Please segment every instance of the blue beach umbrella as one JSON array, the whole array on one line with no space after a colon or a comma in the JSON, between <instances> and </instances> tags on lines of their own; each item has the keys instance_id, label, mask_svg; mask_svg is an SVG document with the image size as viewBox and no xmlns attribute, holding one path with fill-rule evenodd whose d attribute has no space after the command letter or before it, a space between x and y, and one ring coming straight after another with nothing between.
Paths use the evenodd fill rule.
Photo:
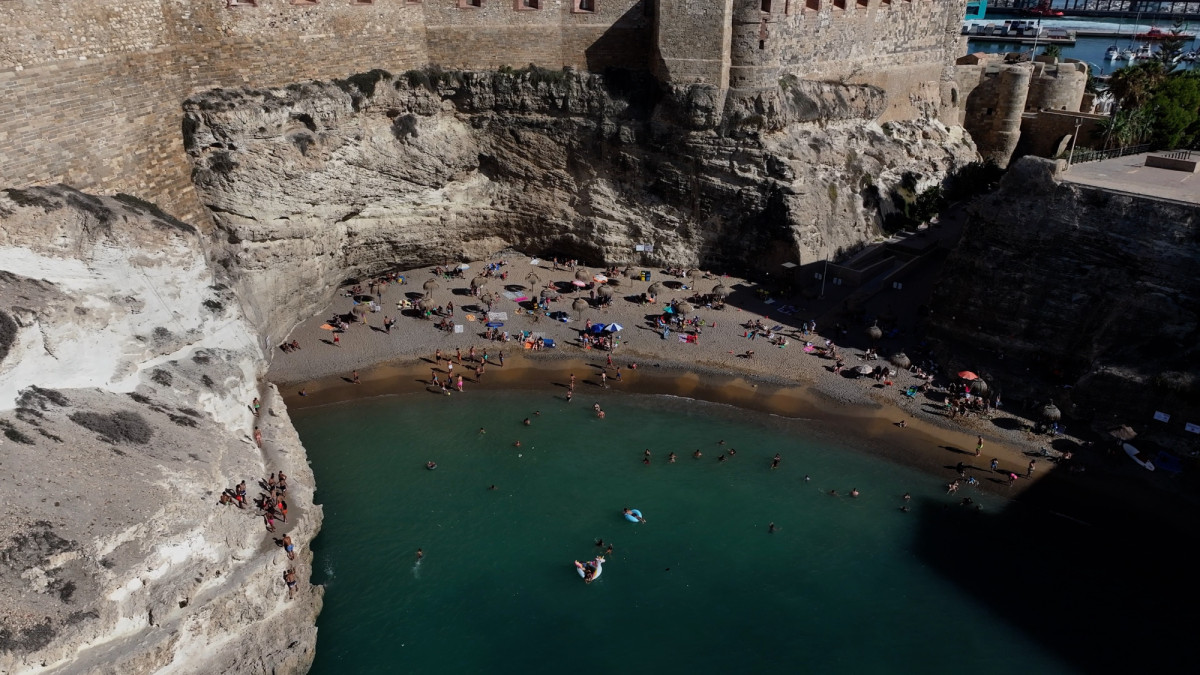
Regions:
<instances>
[{"instance_id":1,"label":"blue beach umbrella","mask_svg":"<svg viewBox=\"0 0 1200 675\"><path fill-rule=\"evenodd\" d=\"M615 323L611 323L605 326L604 330L611 332L618 332L623 330L623 326L619 324Z\"/></svg>"},{"instance_id":2,"label":"blue beach umbrella","mask_svg":"<svg viewBox=\"0 0 1200 675\"><path fill-rule=\"evenodd\" d=\"M595 324L591 327L590 332L597 334L604 332L605 328L604 324Z\"/></svg>"}]
</instances>

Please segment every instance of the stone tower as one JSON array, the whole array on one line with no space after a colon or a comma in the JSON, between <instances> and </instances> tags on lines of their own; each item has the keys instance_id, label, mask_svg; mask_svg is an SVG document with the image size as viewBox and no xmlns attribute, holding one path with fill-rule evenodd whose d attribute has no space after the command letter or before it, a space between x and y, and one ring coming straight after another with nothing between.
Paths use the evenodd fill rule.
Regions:
<instances>
[{"instance_id":1,"label":"stone tower","mask_svg":"<svg viewBox=\"0 0 1200 675\"><path fill-rule=\"evenodd\" d=\"M659 80L674 89L677 96L684 95L693 100L699 97L711 102L715 115L719 117L729 85L729 78L732 19L734 0L658 0L655 7L655 59L652 67Z\"/></svg>"}]
</instances>

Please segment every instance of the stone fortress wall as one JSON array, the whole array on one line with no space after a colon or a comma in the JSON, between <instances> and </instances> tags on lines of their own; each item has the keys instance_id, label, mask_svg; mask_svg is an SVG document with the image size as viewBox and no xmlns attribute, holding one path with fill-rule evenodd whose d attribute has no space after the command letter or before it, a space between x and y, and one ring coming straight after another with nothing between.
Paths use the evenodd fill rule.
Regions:
<instances>
[{"instance_id":1,"label":"stone fortress wall","mask_svg":"<svg viewBox=\"0 0 1200 675\"><path fill-rule=\"evenodd\" d=\"M959 58L954 72L964 101L962 125L972 134L982 156L1004 167L1017 154L1034 154L1050 156L1062 138L1063 113L1075 113L1090 134L1098 119L1094 115L1078 114L1084 105L1088 66L1079 60L1038 56L1033 61L1007 63L1005 54L988 54L976 53ZM1040 111L1054 111L1056 115L1042 115ZM1074 119L1068 123L1073 133Z\"/></svg>"},{"instance_id":2,"label":"stone fortress wall","mask_svg":"<svg viewBox=\"0 0 1200 675\"><path fill-rule=\"evenodd\" d=\"M948 122L957 116L948 111L955 99L949 66L962 51L960 28L966 0L734 0L732 59L729 84L733 91L747 93L779 86L781 77L790 75L799 79L832 80L877 86L887 93L887 102L881 120L937 116Z\"/></svg>"},{"instance_id":3,"label":"stone fortress wall","mask_svg":"<svg viewBox=\"0 0 1200 675\"><path fill-rule=\"evenodd\" d=\"M192 93L216 87L270 87L311 79L334 79L376 68L398 72L434 64L449 68L494 69L502 65L603 70L610 66L652 68L666 84L707 84L722 101L729 86L737 93L778 86L782 75L879 85L889 94L884 120L943 114L948 64L957 43L963 0L845 0L777 0L475 0L123 0L0 0L0 98L6 109L0 120L0 185L15 186L61 182L96 193L128 193L155 202L179 217L202 225L208 218L194 191L182 143L180 103Z\"/></svg>"}]
</instances>

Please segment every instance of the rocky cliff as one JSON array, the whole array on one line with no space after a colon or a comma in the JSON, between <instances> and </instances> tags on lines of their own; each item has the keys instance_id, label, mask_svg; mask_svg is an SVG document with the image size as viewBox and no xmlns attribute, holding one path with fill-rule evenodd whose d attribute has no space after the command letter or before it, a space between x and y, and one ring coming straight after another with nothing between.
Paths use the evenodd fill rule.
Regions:
<instances>
[{"instance_id":1,"label":"rocky cliff","mask_svg":"<svg viewBox=\"0 0 1200 675\"><path fill-rule=\"evenodd\" d=\"M1200 257L1200 206L1090 187L1061 181L1061 164L1031 157L1014 163L997 191L975 203L961 242L950 257L935 295L933 322L939 333L961 344L985 347L1036 365L1025 378L1010 378L1009 387L1033 397L1050 397L1079 415L1104 421L1149 419L1152 410L1169 406L1180 418L1185 411L1200 413L1200 367L1200 280L1194 272Z\"/></svg>"},{"instance_id":2,"label":"rocky cliff","mask_svg":"<svg viewBox=\"0 0 1200 675\"><path fill-rule=\"evenodd\" d=\"M485 73L414 70L397 77L377 70L338 82L312 82L271 90L213 90L185 101L184 133L196 184L215 221L224 265L237 271L235 283L251 319L274 340L325 304L335 284L360 274L484 256L507 247L593 262L697 265L730 269L778 269L778 264L814 259L873 238L891 205L890 194L906 172L923 188L977 155L963 131L932 121L875 124L884 97L872 87L790 80L778 94L745 103L718 120L705 96L662 96L659 85L647 76L615 72L603 75L531 69ZM640 242L655 246L651 255L634 252Z\"/></svg>"},{"instance_id":3,"label":"rocky cliff","mask_svg":"<svg viewBox=\"0 0 1200 675\"><path fill-rule=\"evenodd\" d=\"M257 334L244 318L224 271L210 269L198 231L133 198L99 198L61 186L0 191L0 478L5 496L0 524L0 672L125 673L141 672L228 673L297 672L307 669L313 655L320 590L308 588L309 542L319 528L322 513L312 505L312 476L281 399L258 384L264 361ZM284 528L302 547L294 564L275 543L254 510L218 505L220 491L245 479L254 497L258 478L280 469L290 475L290 517ZM303 591L292 601L280 576L290 564L297 565ZM262 418L256 421L246 404L257 396L264 400ZM261 450L248 434L258 423L266 440Z\"/></svg>"}]
</instances>

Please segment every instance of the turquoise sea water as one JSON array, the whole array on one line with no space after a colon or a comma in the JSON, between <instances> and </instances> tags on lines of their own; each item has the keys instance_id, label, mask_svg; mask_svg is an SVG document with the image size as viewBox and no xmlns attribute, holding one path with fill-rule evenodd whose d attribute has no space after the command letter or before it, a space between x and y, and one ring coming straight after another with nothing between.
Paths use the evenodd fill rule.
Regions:
<instances>
[{"instance_id":1,"label":"turquoise sea water","mask_svg":"<svg viewBox=\"0 0 1200 675\"><path fill-rule=\"evenodd\" d=\"M316 581L327 587L313 673L548 673L555 672L752 673L765 672L952 673L1072 672L1058 657L936 569L960 564L946 546L931 563L924 523L940 514L967 512L938 487L942 481L841 446L832 429L681 398L580 393L571 404L544 392L391 396L294 412L294 419L315 471L326 520L314 548ZM598 537L615 546L600 579L588 586L577 576L571 561L592 558ZM624 505L643 510L647 524L630 524L620 516ZM1001 501L972 493L985 515L1003 508ZM717 462L721 440L739 452L726 462ZM904 492L913 493L912 512L900 512ZM595 419L590 403L599 400L608 419ZM861 497L829 496L831 488L844 495L857 486ZM784 457L778 470L768 468L776 451ZM650 467L640 461L647 447L654 454ZM680 455L676 464L665 461L672 449Z\"/></svg>"}]
</instances>

